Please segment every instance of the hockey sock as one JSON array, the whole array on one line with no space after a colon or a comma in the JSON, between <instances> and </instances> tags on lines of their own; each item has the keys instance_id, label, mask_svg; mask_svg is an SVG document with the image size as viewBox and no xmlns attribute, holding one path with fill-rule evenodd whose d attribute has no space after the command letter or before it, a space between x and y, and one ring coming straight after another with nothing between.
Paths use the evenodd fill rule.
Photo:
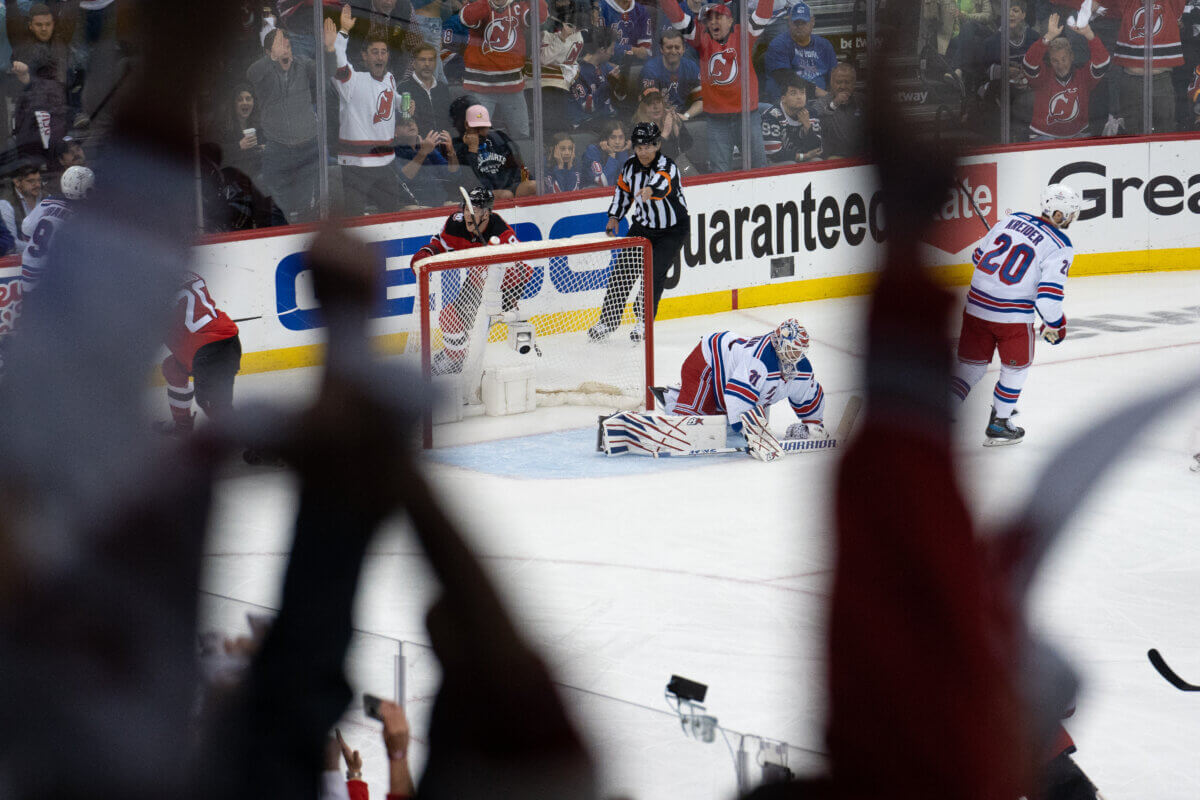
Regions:
<instances>
[{"instance_id":1,"label":"hockey sock","mask_svg":"<svg viewBox=\"0 0 1200 800\"><path fill-rule=\"evenodd\" d=\"M193 426L192 402L194 393L189 384L185 384L181 386L174 386L168 385L167 390L168 402L176 428L190 430Z\"/></svg>"},{"instance_id":2,"label":"hockey sock","mask_svg":"<svg viewBox=\"0 0 1200 800\"><path fill-rule=\"evenodd\" d=\"M1029 366L1018 368L1002 366L1000 376L993 393L993 406L999 419L1007 419L1012 413L1028 374Z\"/></svg>"},{"instance_id":3,"label":"hockey sock","mask_svg":"<svg viewBox=\"0 0 1200 800\"><path fill-rule=\"evenodd\" d=\"M466 353L468 341L468 334L465 321L456 303L443 308L439 315L439 321L442 331L444 349L448 357L457 362L461 362Z\"/></svg>"},{"instance_id":4,"label":"hockey sock","mask_svg":"<svg viewBox=\"0 0 1200 800\"><path fill-rule=\"evenodd\" d=\"M982 378L986 371L987 364L972 363L959 360L956 365L954 373L951 378L951 396L960 403L964 401L975 384Z\"/></svg>"}]
</instances>

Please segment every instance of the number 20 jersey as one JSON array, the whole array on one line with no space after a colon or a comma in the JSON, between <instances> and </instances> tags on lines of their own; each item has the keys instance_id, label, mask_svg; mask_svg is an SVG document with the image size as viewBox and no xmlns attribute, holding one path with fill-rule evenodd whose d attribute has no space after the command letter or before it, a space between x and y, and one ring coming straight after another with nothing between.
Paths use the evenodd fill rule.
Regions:
<instances>
[{"instance_id":1,"label":"number 20 jersey","mask_svg":"<svg viewBox=\"0 0 1200 800\"><path fill-rule=\"evenodd\" d=\"M989 231L971 256L975 267L966 302L966 313L985 320L1003 323L1033 323L1035 310L1050 325L1060 324L1062 320L1063 287L1075 254L1070 240L1059 228L1032 214L1017 212L1002 219Z\"/></svg>"}]
</instances>

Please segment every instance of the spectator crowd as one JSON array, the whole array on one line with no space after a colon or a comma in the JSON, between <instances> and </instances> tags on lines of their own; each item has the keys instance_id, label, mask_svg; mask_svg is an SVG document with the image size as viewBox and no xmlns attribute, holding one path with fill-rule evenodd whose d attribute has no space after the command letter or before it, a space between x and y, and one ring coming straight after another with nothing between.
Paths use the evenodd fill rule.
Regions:
<instances>
[{"instance_id":1,"label":"spectator crowd","mask_svg":"<svg viewBox=\"0 0 1200 800\"><path fill-rule=\"evenodd\" d=\"M662 149L687 176L862 156L867 145L864 133L865 15L819 0L356 0L322 0L318 26L312 0L269 0L265 3L243 2L236 47L214 71L220 81L195 103L204 231L219 232L314 221L329 212L348 215L389 213L456 203L459 187L487 186L499 199L609 186L628 151L623 138L637 122L654 122L662 132ZM1010 142L1191 130L1200 127L1200 0L1156 1L1148 96L1140 0L1106 0L1082 20L1079 0L1012 0L1003 22L999 0L923 0L919 15L901 14L899 0L876 0L877 34L911 56L911 74L897 76L903 111L966 144L999 142L1003 115L1008 114ZM44 192L55 193L60 171L100 152L132 53L125 36L133 4L122 0L6 0L3 35L8 145L0 159L0 253L18 252L26 245L20 223ZM534 31L540 38L538 74L529 55ZM1149 102L1151 130L1146 130L1142 104Z\"/></svg>"}]
</instances>

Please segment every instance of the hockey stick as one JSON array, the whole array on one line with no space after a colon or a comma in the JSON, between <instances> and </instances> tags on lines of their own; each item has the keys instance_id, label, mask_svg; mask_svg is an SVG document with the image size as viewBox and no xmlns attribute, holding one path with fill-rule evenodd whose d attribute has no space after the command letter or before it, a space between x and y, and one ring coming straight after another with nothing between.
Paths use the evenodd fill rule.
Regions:
<instances>
[{"instance_id":1,"label":"hockey stick","mask_svg":"<svg viewBox=\"0 0 1200 800\"><path fill-rule=\"evenodd\" d=\"M823 439L785 439L779 443L784 452L806 452L835 449L844 443L853 427L862 405L862 396L854 395L847 403L834 436ZM733 447L721 447L667 450L660 450L642 446L636 441L628 440L621 443L623 447L643 450L653 457L688 457L749 452L749 446ZM680 444L685 442L684 437L671 435L670 431L656 430L661 439L655 440L649 431L642 431L651 443L661 445L671 438ZM597 451L604 452L604 421L609 417L603 414L599 419L599 425L597 435ZM611 454L619 454L622 450Z\"/></svg>"},{"instance_id":2,"label":"hockey stick","mask_svg":"<svg viewBox=\"0 0 1200 800\"><path fill-rule=\"evenodd\" d=\"M465 187L459 186L459 190L464 200L467 210L471 216L473 221L475 214L473 205L468 192Z\"/></svg>"},{"instance_id":3,"label":"hockey stick","mask_svg":"<svg viewBox=\"0 0 1200 800\"><path fill-rule=\"evenodd\" d=\"M1179 690L1187 692L1200 692L1200 685L1195 685L1184 680L1167 665L1165 661L1157 649L1152 648L1148 651L1147 655L1151 663L1161 676Z\"/></svg>"},{"instance_id":4,"label":"hockey stick","mask_svg":"<svg viewBox=\"0 0 1200 800\"><path fill-rule=\"evenodd\" d=\"M990 231L991 227L987 222L984 215L976 203L966 184L965 179L959 177L958 186L962 189L977 217L985 228L985 232Z\"/></svg>"}]
</instances>

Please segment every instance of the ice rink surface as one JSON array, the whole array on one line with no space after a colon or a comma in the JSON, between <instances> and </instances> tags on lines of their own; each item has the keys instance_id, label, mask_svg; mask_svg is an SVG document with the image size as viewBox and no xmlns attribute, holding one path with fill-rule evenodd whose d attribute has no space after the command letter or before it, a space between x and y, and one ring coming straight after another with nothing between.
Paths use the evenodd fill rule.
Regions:
<instances>
[{"instance_id":1,"label":"ice rink surface","mask_svg":"<svg viewBox=\"0 0 1200 800\"><path fill-rule=\"evenodd\" d=\"M594 452L596 409L550 409L519 417L469 420L438 436L455 444L435 450L428 465L435 484L505 593L527 636L549 662L602 770L605 793L644 800L733 797L736 786L730 748L744 740L755 778L759 737L787 743L794 772L821 768L823 629L832 563L830 503L837 453L801 453L767 465L740 455L658 461L630 456L609 459ZM1193 800L1200 795L1200 696L1174 690L1150 667L1145 651L1156 646L1183 677L1200 684L1200 474L1189 472L1190 455L1200 450L1200 398L1193 398L1153 425L1111 469L1071 522L1041 576L1035 596L1034 623L1072 658L1085 680L1077 713L1067 724L1079 747L1076 759L1109 800ZM981 447L997 365L972 392L960 416L956 446L962 484L982 527L995 527L1022 506L1041 468L1068 439L1118 407L1200 371L1200 274L1181 272L1074 279L1067 284L1068 339L1057 348L1041 343L1019 404L1026 440L1015 447ZM356 608L359 635L348 666L357 689L391 696L395 640L407 641L407 703L415 734L414 767L420 769L424 731L438 678L422 619L436 592L418 548L400 519L375 541ZM220 486L203 584L206 623L231 632L244 630L244 610L276 605L289 542L295 487L281 471L235 468ZM795 315L813 336L810 358L827 395L827 420L833 428L848 398L861 391L863 297L746 310L664 322L656 325L656 381L674 382L684 357L704 333L725 329L754 336ZM727 732L708 744L686 738L663 700L663 688L673 672L710 685L705 706ZM364 754L373 796L384 796L386 769L376 725L351 709L341 730ZM315 370L239 377L238 396L295 400L312 390ZM777 405L771 423L782 431L792 412Z\"/></svg>"}]
</instances>

